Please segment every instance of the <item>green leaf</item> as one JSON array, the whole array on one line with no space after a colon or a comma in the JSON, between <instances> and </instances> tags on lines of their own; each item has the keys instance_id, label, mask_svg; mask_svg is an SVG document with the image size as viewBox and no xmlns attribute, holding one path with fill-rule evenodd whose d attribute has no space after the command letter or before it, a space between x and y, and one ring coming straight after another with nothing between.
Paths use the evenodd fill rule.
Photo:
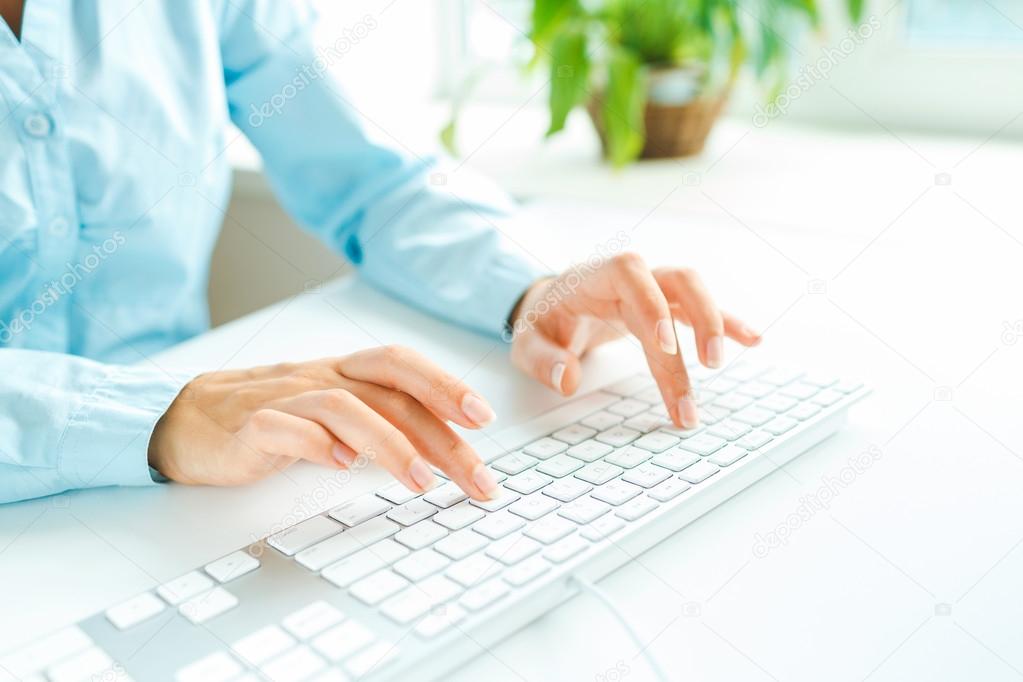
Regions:
<instances>
[{"instance_id":1,"label":"green leaf","mask_svg":"<svg viewBox=\"0 0 1023 682\"><path fill-rule=\"evenodd\" d=\"M646 73L638 58L629 51L618 49L611 54L608 66L608 80L604 98L602 115L607 144L607 154L612 164L618 168L639 157L644 143L644 110L646 102Z\"/></svg>"},{"instance_id":2,"label":"green leaf","mask_svg":"<svg viewBox=\"0 0 1023 682\"><path fill-rule=\"evenodd\" d=\"M857 23L861 21L863 14L865 4L865 0L848 0L849 13L852 21Z\"/></svg>"},{"instance_id":3,"label":"green leaf","mask_svg":"<svg viewBox=\"0 0 1023 682\"><path fill-rule=\"evenodd\" d=\"M458 156L456 133L456 118L454 114L448 122L442 129L439 134L440 141L446 151L454 157Z\"/></svg>"},{"instance_id":4,"label":"green leaf","mask_svg":"<svg viewBox=\"0 0 1023 682\"><path fill-rule=\"evenodd\" d=\"M583 101L587 95L587 87L589 71L586 36L581 28L558 34L552 45L550 70L551 74L549 104L551 120L547 135L552 135L563 129L568 115L575 106Z\"/></svg>"},{"instance_id":5,"label":"green leaf","mask_svg":"<svg viewBox=\"0 0 1023 682\"><path fill-rule=\"evenodd\" d=\"M581 9L578 0L534 0L532 9L531 22L532 27L531 38L536 45L543 45L549 43L554 34L568 19L581 13Z\"/></svg>"}]
</instances>

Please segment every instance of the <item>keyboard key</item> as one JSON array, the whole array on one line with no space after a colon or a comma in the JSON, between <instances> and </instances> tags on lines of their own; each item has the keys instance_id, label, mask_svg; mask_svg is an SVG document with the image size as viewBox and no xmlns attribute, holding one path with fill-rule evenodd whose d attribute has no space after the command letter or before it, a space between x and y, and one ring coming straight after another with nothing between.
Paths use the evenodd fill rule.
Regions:
<instances>
[{"instance_id":1,"label":"keyboard key","mask_svg":"<svg viewBox=\"0 0 1023 682\"><path fill-rule=\"evenodd\" d=\"M362 678L377 670L381 669L397 657L398 648L389 642L377 642L345 663L346 671L356 679Z\"/></svg>"},{"instance_id":2,"label":"keyboard key","mask_svg":"<svg viewBox=\"0 0 1023 682\"><path fill-rule=\"evenodd\" d=\"M347 620L316 637L312 642L313 648L328 659L332 661L337 661L347 657L372 642L375 638L372 632L361 624L353 620Z\"/></svg>"},{"instance_id":3,"label":"keyboard key","mask_svg":"<svg viewBox=\"0 0 1023 682\"><path fill-rule=\"evenodd\" d=\"M0 667L16 679L31 678L35 674L64 658L87 649L93 645L93 640L77 627L69 627L35 641L28 646L0 656Z\"/></svg>"},{"instance_id":4,"label":"keyboard key","mask_svg":"<svg viewBox=\"0 0 1023 682\"><path fill-rule=\"evenodd\" d=\"M666 502L673 499L690 488L690 484L677 478L671 478L648 491L648 495L659 502Z\"/></svg>"},{"instance_id":5,"label":"keyboard key","mask_svg":"<svg viewBox=\"0 0 1023 682\"><path fill-rule=\"evenodd\" d=\"M740 438L751 430L751 426L734 419L726 419L708 428L707 434L714 436L730 441Z\"/></svg>"},{"instance_id":6,"label":"keyboard key","mask_svg":"<svg viewBox=\"0 0 1023 682\"><path fill-rule=\"evenodd\" d=\"M609 511L611 507L588 496L576 500L565 505L557 513L566 518L579 524L586 524L593 521Z\"/></svg>"},{"instance_id":7,"label":"keyboard key","mask_svg":"<svg viewBox=\"0 0 1023 682\"><path fill-rule=\"evenodd\" d=\"M167 605L152 593L145 592L115 606L108 609L105 614L107 619L119 630L124 630L151 618L164 610Z\"/></svg>"},{"instance_id":8,"label":"keyboard key","mask_svg":"<svg viewBox=\"0 0 1023 682\"><path fill-rule=\"evenodd\" d=\"M258 666L290 648L297 642L294 638L275 625L270 625L259 629L233 643L231 647L235 654L252 665Z\"/></svg>"},{"instance_id":9,"label":"keyboard key","mask_svg":"<svg viewBox=\"0 0 1023 682\"><path fill-rule=\"evenodd\" d=\"M625 527L625 522L618 518L612 515L607 515L583 527L580 531L581 536L592 542L597 542L606 538Z\"/></svg>"},{"instance_id":10,"label":"keyboard key","mask_svg":"<svg viewBox=\"0 0 1023 682\"><path fill-rule=\"evenodd\" d=\"M498 579L494 579L477 587L470 589L463 595L459 602L461 606L471 611L479 611L495 602L509 593L510 589L504 582Z\"/></svg>"},{"instance_id":11,"label":"keyboard key","mask_svg":"<svg viewBox=\"0 0 1023 682\"><path fill-rule=\"evenodd\" d=\"M492 467L497 470L509 475L515 475L532 467L541 461L522 452L516 452L504 456L493 462Z\"/></svg>"},{"instance_id":12,"label":"keyboard key","mask_svg":"<svg viewBox=\"0 0 1023 682\"><path fill-rule=\"evenodd\" d=\"M862 387L862 382L851 380L842 380L832 387L836 390L846 394L852 393Z\"/></svg>"},{"instance_id":13,"label":"keyboard key","mask_svg":"<svg viewBox=\"0 0 1023 682\"><path fill-rule=\"evenodd\" d=\"M744 457L750 452L747 449L733 445L728 445L709 457L708 461L720 467L728 467Z\"/></svg>"},{"instance_id":14,"label":"keyboard key","mask_svg":"<svg viewBox=\"0 0 1023 682\"><path fill-rule=\"evenodd\" d=\"M349 591L352 596L370 606L376 604L407 586L410 582L388 569L382 569L358 581L351 586Z\"/></svg>"},{"instance_id":15,"label":"keyboard key","mask_svg":"<svg viewBox=\"0 0 1023 682\"><path fill-rule=\"evenodd\" d=\"M594 439L614 447L622 447L630 443L641 436L642 434L638 431L620 426L616 426L599 433Z\"/></svg>"},{"instance_id":16,"label":"keyboard key","mask_svg":"<svg viewBox=\"0 0 1023 682\"><path fill-rule=\"evenodd\" d=\"M599 411L581 420L581 424L592 428L600 432L611 428L619 424L623 421L623 417L606 411Z\"/></svg>"},{"instance_id":17,"label":"keyboard key","mask_svg":"<svg viewBox=\"0 0 1023 682\"><path fill-rule=\"evenodd\" d=\"M119 665L105 652L97 647L92 647L63 660L47 670L47 679L51 682L82 682L88 680L102 680L107 678L116 679L121 676L118 672Z\"/></svg>"},{"instance_id":18,"label":"keyboard key","mask_svg":"<svg viewBox=\"0 0 1023 682\"><path fill-rule=\"evenodd\" d=\"M775 417L774 412L754 406L751 406L732 415L733 420L756 427L761 426Z\"/></svg>"},{"instance_id":19,"label":"keyboard key","mask_svg":"<svg viewBox=\"0 0 1023 682\"><path fill-rule=\"evenodd\" d=\"M540 557L532 557L506 570L502 577L505 581L514 587L520 587L530 582L550 570L550 564L545 561Z\"/></svg>"},{"instance_id":20,"label":"keyboard key","mask_svg":"<svg viewBox=\"0 0 1023 682\"><path fill-rule=\"evenodd\" d=\"M670 472L663 468L647 463L630 470L623 474L621 480L646 488L651 488L662 482L671 476Z\"/></svg>"},{"instance_id":21,"label":"keyboard key","mask_svg":"<svg viewBox=\"0 0 1023 682\"><path fill-rule=\"evenodd\" d=\"M584 550L589 546L579 535L574 535L557 542L544 551L543 556L550 561L557 563L562 563L572 558Z\"/></svg>"},{"instance_id":22,"label":"keyboard key","mask_svg":"<svg viewBox=\"0 0 1023 682\"><path fill-rule=\"evenodd\" d=\"M649 375L643 374L637 374L615 383L602 389L603 391L624 397L630 396L653 385L653 381Z\"/></svg>"},{"instance_id":23,"label":"keyboard key","mask_svg":"<svg viewBox=\"0 0 1023 682\"><path fill-rule=\"evenodd\" d=\"M763 430L775 436L782 435L798 425L797 421L788 417L782 416L778 416L763 426Z\"/></svg>"},{"instance_id":24,"label":"keyboard key","mask_svg":"<svg viewBox=\"0 0 1023 682\"><path fill-rule=\"evenodd\" d=\"M728 417L732 411L712 405L707 405L698 409L699 422L705 425L712 425Z\"/></svg>"},{"instance_id":25,"label":"keyboard key","mask_svg":"<svg viewBox=\"0 0 1023 682\"><path fill-rule=\"evenodd\" d=\"M541 473L552 477L559 478L566 476L574 472L583 466L583 462L576 458L565 455L557 455L537 465L536 470Z\"/></svg>"},{"instance_id":26,"label":"keyboard key","mask_svg":"<svg viewBox=\"0 0 1023 682\"><path fill-rule=\"evenodd\" d=\"M551 515L531 525L524 531L524 535L534 539L544 544L551 544L574 532L576 526L571 522L556 515Z\"/></svg>"},{"instance_id":27,"label":"keyboard key","mask_svg":"<svg viewBox=\"0 0 1023 682\"><path fill-rule=\"evenodd\" d=\"M646 411L650 408L650 404L646 402L629 398L626 398L607 407L607 411L627 418L635 416Z\"/></svg>"},{"instance_id":28,"label":"keyboard key","mask_svg":"<svg viewBox=\"0 0 1023 682\"><path fill-rule=\"evenodd\" d=\"M756 450L772 440L772 436L766 432L760 431L753 431L734 443L740 447L749 450Z\"/></svg>"},{"instance_id":29,"label":"keyboard key","mask_svg":"<svg viewBox=\"0 0 1023 682\"><path fill-rule=\"evenodd\" d=\"M423 496L424 500L440 508L448 508L468 498L468 495L453 482L447 482L435 488L431 491Z\"/></svg>"},{"instance_id":30,"label":"keyboard key","mask_svg":"<svg viewBox=\"0 0 1023 682\"><path fill-rule=\"evenodd\" d=\"M454 560L460 560L482 549L488 545L488 540L483 536L470 529L466 529L453 533L434 544L435 550Z\"/></svg>"},{"instance_id":31,"label":"keyboard key","mask_svg":"<svg viewBox=\"0 0 1023 682\"><path fill-rule=\"evenodd\" d=\"M344 619L343 613L338 609L325 601L318 600L284 617L282 624L285 630L295 637L302 640L309 639L330 627L339 623Z\"/></svg>"},{"instance_id":32,"label":"keyboard key","mask_svg":"<svg viewBox=\"0 0 1023 682\"><path fill-rule=\"evenodd\" d=\"M530 494L539 490L550 483L553 479L545 475L534 470L529 470L507 479L504 485L508 488L524 495Z\"/></svg>"},{"instance_id":33,"label":"keyboard key","mask_svg":"<svg viewBox=\"0 0 1023 682\"><path fill-rule=\"evenodd\" d=\"M463 589L460 585L443 575L434 575L420 582L411 588L428 597L432 605L436 606L455 598L462 593Z\"/></svg>"},{"instance_id":34,"label":"keyboard key","mask_svg":"<svg viewBox=\"0 0 1023 682\"><path fill-rule=\"evenodd\" d=\"M500 573L504 566L498 561L481 553L454 563L447 569L445 575L464 587L473 587Z\"/></svg>"},{"instance_id":35,"label":"keyboard key","mask_svg":"<svg viewBox=\"0 0 1023 682\"><path fill-rule=\"evenodd\" d=\"M432 544L438 540L446 536L449 532L444 527L430 520L426 520L404 529L394 535L394 539L412 550L422 549Z\"/></svg>"},{"instance_id":36,"label":"keyboard key","mask_svg":"<svg viewBox=\"0 0 1023 682\"><path fill-rule=\"evenodd\" d=\"M326 567L321 573L322 577L340 588L347 588L358 580L379 570L386 567L388 562L369 549L365 549Z\"/></svg>"},{"instance_id":37,"label":"keyboard key","mask_svg":"<svg viewBox=\"0 0 1023 682\"><path fill-rule=\"evenodd\" d=\"M631 397L644 402L652 404L660 404L663 399L659 388L655 385L651 385L646 388L633 394Z\"/></svg>"},{"instance_id":38,"label":"keyboard key","mask_svg":"<svg viewBox=\"0 0 1023 682\"><path fill-rule=\"evenodd\" d=\"M761 382L750 382L737 388L737 392L743 395L756 399L764 398L772 393L776 388L775 386Z\"/></svg>"},{"instance_id":39,"label":"keyboard key","mask_svg":"<svg viewBox=\"0 0 1023 682\"><path fill-rule=\"evenodd\" d=\"M810 384L799 382L780 389L780 394L799 400L806 400L818 393L820 389Z\"/></svg>"},{"instance_id":40,"label":"keyboard key","mask_svg":"<svg viewBox=\"0 0 1023 682\"><path fill-rule=\"evenodd\" d=\"M157 588L157 592L169 605L176 606L185 600L213 587L214 583L208 576L198 571L192 571L164 584Z\"/></svg>"},{"instance_id":41,"label":"keyboard key","mask_svg":"<svg viewBox=\"0 0 1023 682\"><path fill-rule=\"evenodd\" d=\"M578 424L573 424L552 434L552 437L570 445L576 445L596 435L598 430Z\"/></svg>"},{"instance_id":42,"label":"keyboard key","mask_svg":"<svg viewBox=\"0 0 1023 682\"><path fill-rule=\"evenodd\" d=\"M637 466L651 458L652 454L648 451L640 448L630 446L617 450L612 454L607 456L604 461L624 468L631 468Z\"/></svg>"},{"instance_id":43,"label":"keyboard key","mask_svg":"<svg viewBox=\"0 0 1023 682\"><path fill-rule=\"evenodd\" d=\"M267 540L268 544L287 556L292 556L303 549L326 538L341 532L343 527L331 519L321 516L315 516L273 535L269 536Z\"/></svg>"},{"instance_id":44,"label":"keyboard key","mask_svg":"<svg viewBox=\"0 0 1023 682\"><path fill-rule=\"evenodd\" d=\"M655 456L651 461L651 463L675 472L680 471L700 460L699 456L693 453L679 449L675 449Z\"/></svg>"},{"instance_id":45,"label":"keyboard key","mask_svg":"<svg viewBox=\"0 0 1023 682\"><path fill-rule=\"evenodd\" d=\"M711 454L727 444L726 440L707 434L702 434L693 438L683 441L678 447L702 456L706 456Z\"/></svg>"},{"instance_id":46,"label":"keyboard key","mask_svg":"<svg viewBox=\"0 0 1023 682\"><path fill-rule=\"evenodd\" d=\"M783 413L795 407L798 403L795 399L776 394L767 397L757 402L755 406L759 408L779 413Z\"/></svg>"},{"instance_id":47,"label":"keyboard key","mask_svg":"<svg viewBox=\"0 0 1023 682\"><path fill-rule=\"evenodd\" d=\"M542 489L542 494L563 502L568 502L590 491L592 486L575 477L559 479Z\"/></svg>"},{"instance_id":48,"label":"keyboard key","mask_svg":"<svg viewBox=\"0 0 1023 682\"><path fill-rule=\"evenodd\" d=\"M679 478L692 484L696 484L705 480L719 471L718 467L704 460L689 467L678 474Z\"/></svg>"},{"instance_id":49,"label":"keyboard key","mask_svg":"<svg viewBox=\"0 0 1023 682\"><path fill-rule=\"evenodd\" d=\"M747 382L751 381L764 373L765 369L745 362L738 362L724 369L724 375L731 379L740 382Z\"/></svg>"},{"instance_id":50,"label":"keyboard key","mask_svg":"<svg viewBox=\"0 0 1023 682\"><path fill-rule=\"evenodd\" d=\"M393 508L387 514L387 518L404 526L409 526L431 517L439 511L437 507L422 499L416 499L409 502Z\"/></svg>"},{"instance_id":51,"label":"keyboard key","mask_svg":"<svg viewBox=\"0 0 1023 682\"><path fill-rule=\"evenodd\" d=\"M624 470L620 467L605 461L588 464L577 472L574 477L595 485L601 485L619 476Z\"/></svg>"},{"instance_id":52,"label":"keyboard key","mask_svg":"<svg viewBox=\"0 0 1023 682\"><path fill-rule=\"evenodd\" d=\"M413 583L417 582L446 568L452 562L449 558L431 549L425 549L414 553L394 564L393 570Z\"/></svg>"},{"instance_id":53,"label":"keyboard key","mask_svg":"<svg viewBox=\"0 0 1023 682\"><path fill-rule=\"evenodd\" d=\"M567 454L584 462L592 462L603 457L613 451L613 447L604 443L592 439L580 443L571 447L567 450Z\"/></svg>"},{"instance_id":54,"label":"keyboard key","mask_svg":"<svg viewBox=\"0 0 1023 682\"><path fill-rule=\"evenodd\" d=\"M683 440L693 437L704 432L704 426L698 426L695 428L685 429L687 428L678 428L672 425L668 425L660 429L660 431L676 437Z\"/></svg>"},{"instance_id":55,"label":"keyboard key","mask_svg":"<svg viewBox=\"0 0 1023 682\"><path fill-rule=\"evenodd\" d=\"M317 571L343 558L364 550L397 533L401 527L385 518L378 517L356 527L322 541L298 553L294 558L298 563L313 571Z\"/></svg>"},{"instance_id":56,"label":"keyboard key","mask_svg":"<svg viewBox=\"0 0 1023 682\"><path fill-rule=\"evenodd\" d=\"M478 522L473 526L473 530L493 540L499 539L519 529L526 524L522 518L512 514L506 510L502 510L491 514L486 518Z\"/></svg>"},{"instance_id":57,"label":"keyboard key","mask_svg":"<svg viewBox=\"0 0 1023 682\"><path fill-rule=\"evenodd\" d=\"M645 496L635 498L624 504L615 510L616 515L628 521L634 521L640 518L658 508L660 506L654 499Z\"/></svg>"},{"instance_id":58,"label":"keyboard key","mask_svg":"<svg viewBox=\"0 0 1023 682\"><path fill-rule=\"evenodd\" d=\"M301 645L270 661L261 667L261 671L265 677L274 682L299 682L307 678L325 668L327 663L324 659L315 653L307 646Z\"/></svg>"},{"instance_id":59,"label":"keyboard key","mask_svg":"<svg viewBox=\"0 0 1023 682\"><path fill-rule=\"evenodd\" d=\"M386 501L374 495L364 495L341 505L331 510L329 515L336 520L348 527L353 527L365 522L390 510L392 505Z\"/></svg>"},{"instance_id":60,"label":"keyboard key","mask_svg":"<svg viewBox=\"0 0 1023 682\"><path fill-rule=\"evenodd\" d=\"M242 672L242 665L225 651L217 651L195 661L177 671L175 678L178 682L224 682L235 677Z\"/></svg>"},{"instance_id":61,"label":"keyboard key","mask_svg":"<svg viewBox=\"0 0 1023 682\"><path fill-rule=\"evenodd\" d=\"M490 545L484 554L508 566L513 565L541 551L542 545L534 540L519 534L514 534Z\"/></svg>"},{"instance_id":62,"label":"keyboard key","mask_svg":"<svg viewBox=\"0 0 1023 682\"><path fill-rule=\"evenodd\" d=\"M786 413L785 416L787 417L804 421L813 417L821 411L821 407L812 403L800 403L799 405Z\"/></svg>"},{"instance_id":63,"label":"keyboard key","mask_svg":"<svg viewBox=\"0 0 1023 682\"><path fill-rule=\"evenodd\" d=\"M203 623L235 607L239 599L222 587L217 587L207 592L199 595L179 605L179 612L194 624Z\"/></svg>"},{"instance_id":64,"label":"keyboard key","mask_svg":"<svg viewBox=\"0 0 1023 682\"><path fill-rule=\"evenodd\" d=\"M832 405L836 403L845 397L845 393L830 389L825 389L810 399L812 403L825 407Z\"/></svg>"},{"instance_id":65,"label":"keyboard key","mask_svg":"<svg viewBox=\"0 0 1023 682\"><path fill-rule=\"evenodd\" d=\"M620 505L638 495L643 491L640 487L620 479L598 487L591 493L591 497L615 506Z\"/></svg>"},{"instance_id":66,"label":"keyboard key","mask_svg":"<svg viewBox=\"0 0 1023 682\"><path fill-rule=\"evenodd\" d=\"M538 459L544 460L549 458L566 450L568 446L566 443L547 437L537 440L522 449L525 453Z\"/></svg>"},{"instance_id":67,"label":"keyboard key","mask_svg":"<svg viewBox=\"0 0 1023 682\"><path fill-rule=\"evenodd\" d=\"M463 503L442 511L433 518L433 521L451 530L458 530L469 526L485 516L485 511L467 503Z\"/></svg>"},{"instance_id":68,"label":"keyboard key","mask_svg":"<svg viewBox=\"0 0 1023 682\"><path fill-rule=\"evenodd\" d=\"M377 491L375 494L394 505L402 505L420 496L421 493L411 490L406 487L399 481L394 481Z\"/></svg>"},{"instance_id":69,"label":"keyboard key","mask_svg":"<svg viewBox=\"0 0 1023 682\"><path fill-rule=\"evenodd\" d=\"M383 602L379 608L382 613L400 625L405 625L428 612L433 605L429 597L418 590L417 587L413 586Z\"/></svg>"},{"instance_id":70,"label":"keyboard key","mask_svg":"<svg viewBox=\"0 0 1023 682\"><path fill-rule=\"evenodd\" d=\"M437 635L458 623L465 617L466 613L461 607L452 604L433 609L430 614L425 617L416 625L415 630L418 635L424 638L430 638Z\"/></svg>"},{"instance_id":71,"label":"keyboard key","mask_svg":"<svg viewBox=\"0 0 1023 682\"><path fill-rule=\"evenodd\" d=\"M759 377L760 381L777 386L784 386L798 379L803 373L799 371L781 368L772 370Z\"/></svg>"},{"instance_id":72,"label":"keyboard key","mask_svg":"<svg viewBox=\"0 0 1023 682\"><path fill-rule=\"evenodd\" d=\"M536 520L553 511L559 507L559 503L555 500L543 494L538 493L524 497L514 504L508 507L508 511L529 520Z\"/></svg>"},{"instance_id":73,"label":"keyboard key","mask_svg":"<svg viewBox=\"0 0 1023 682\"><path fill-rule=\"evenodd\" d=\"M220 583L228 582L259 568L260 561L243 550L239 550L206 565L204 571Z\"/></svg>"},{"instance_id":74,"label":"keyboard key","mask_svg":"<svg viewBox=\"0 0 1023 682\"><path fill-rule=\"evenodd\" d=\"M623 426L643 433L649 433L663 427L672 426L666 412L662 415L659 410L656 414L651 414L651 411L644 413L628 419L623 422Z\"/></svg>"},{"instance_id":75,"label":"keyboard key","mask_svg":"<svg viewBox=\"0 0 1023 682\"><path fill-rule=\"evenodd\" d=\"M655 453L660 453L676 445L680 442L680 438L661 432L653 432L641 437L633 443L634 446Z\"/></svg>"},{"instance_id":76,"label":"keyboard key","mask_svg":"<svg viewBox=\"0 0 1023 682\"><path fill-rule=\"evenodd\" d=\"M475 500L469 500L470 504L486 511L491 512L501 509L517 501L522 496L504 487L499 487L497 496L491 499L483 501Z\"/></svg>"},{"instance_id":77,"label":"keyboard key","mask_svg":"<svg viewBox=\"0 0 1023 682\"><path fill-rule=\"evenodd\" d=\"M721 397L714 401L713 406L733 411L738 411L752 404L753 400L747 396L736 393L732 393Z\"/></svg>"}]
</instances>

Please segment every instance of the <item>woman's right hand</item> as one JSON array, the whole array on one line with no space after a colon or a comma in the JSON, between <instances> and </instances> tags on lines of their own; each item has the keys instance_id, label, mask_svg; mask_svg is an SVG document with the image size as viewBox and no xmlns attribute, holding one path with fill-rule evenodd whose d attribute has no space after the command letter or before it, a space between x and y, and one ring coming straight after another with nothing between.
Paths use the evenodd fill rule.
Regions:
<instances>
[{"instance_id":1,"label":"woman's right hand","mask_svg":"<svg viewBox=\"0 0 1023 682\"><path fill-rule=\"evenodd\" d=\"M156 425L149 444L149 465L171 480L192 484L233 485L256 481L303 458L337 470L349 467L358 455L377 461L409 489L422 492L433 486L436 478L429 465L438 467L474 499L487 500L498 490L495 478L470 447L445 422L450 421L473 430L494 421L495 415L486 401L457 379L414 351L396 345L362 351L346 356L299 363L214 372L198 376L185 386Z\"/></svg>"}]
</instances>

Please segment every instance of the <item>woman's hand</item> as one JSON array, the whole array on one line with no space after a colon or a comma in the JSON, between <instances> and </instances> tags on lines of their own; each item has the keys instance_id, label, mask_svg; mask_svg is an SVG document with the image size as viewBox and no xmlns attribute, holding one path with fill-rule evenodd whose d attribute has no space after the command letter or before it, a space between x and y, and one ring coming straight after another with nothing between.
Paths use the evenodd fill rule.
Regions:
<instances>
[{"instance_id":1,"label":"woman's hand","mask_svg":"<svg viewBox=\"0 0 1023 682\"><path fill-rule=\"evenodd\" d=\"M304 458L334 469L348 468L359 455L376 460L409 489L427 491L436 481L429 464L437 466L473 498L487 500L497 488L496 481L471 448L444 422L449 421L470 429L485 426L496 418L488 403L471 389L412 350L391 346L315 361L204 374L187 384L158 423L149 444L149 464L166 477L184 483L226 485L251 482Z\"/></svg>"},{"instance_id":2,"label":"woman's hand","mask_svg":"<svg viewBox=\"0 0 1023 682\"><path fill-rule=\"evenodd\" d=\"M624 253L593 266L584 264L553 278L538 281L527 291L512 317L512 361L525 372L565 395L573 394L580 382L580 359L588 350L629 332L639 340L673 423L690 429L698 425L698 413L685 365L677 342L674 319L694 328L700 362L708 367L719 367L723 361L725 335L748 347L758 344L761 337L738 319L719 310L694 271L682 268L649 269L640 257L633 253Z\"/></svg>"}]
</instances>

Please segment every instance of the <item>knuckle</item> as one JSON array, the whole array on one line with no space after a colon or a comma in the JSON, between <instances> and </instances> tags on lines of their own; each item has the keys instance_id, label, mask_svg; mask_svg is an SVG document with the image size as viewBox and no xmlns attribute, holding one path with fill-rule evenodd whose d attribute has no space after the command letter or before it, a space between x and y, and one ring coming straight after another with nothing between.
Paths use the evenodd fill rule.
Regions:
<instances>
[{"instance_id":1,"label":"knuckle","mask_svg":"<svg viewBox=\"0 0 1023 682\"><path fill-rule=\"evenodd\" d=\"M644 266L643 258L637 252L628 251L618 254L613 257L612 261L619 270L626 271L634 270Z\"/></svg>"},{"instance_id":2,"label":"knuckle","mask_svg":"<svg viewBox=\"0 0 1023 682\"><path fill-rule=\"evenodd\" d=\"M276 416L273 410L269 409L261 409L254 412L249 416L248 421L249 428L258 433L264 433L272 429L276 421Z\"/></svg>"},{"instance_id":3,"label":"knuckle","mask_svg":"<svg viewBox=\"0 0 1023 682\"><path fill-rule=\"evenodd\" d=\"M324 408L331 411L341 412L351 408L352 403L355 398L350 392L344 389L337 388L322 392L321 397L321 401Z\"/></svg>"},{"instance_id":4,"label":"knuckle","mask_svg":"<svg viewBox=\"0 0 1023 682\"><path fill-rule=\"evenodd\" d=\"M410 357L411 351L407 347L397 344L390 344L382 347L380 350L387 359L399 362L405 361Z\"/></svg>"},{"instance_id":5,"label":"knuckle","mask_svg":"<svg viewBox=\"0 0 1023 682\"><path fill-rule=\"evenodd\" d=\"M296 373L300 367L297 363L285 362L274 364L274 370L278 373L284 375L290 375Z\"/></svg>"},{"instance_id":6,"label":"knuckle","mask_svg":"<svg viewBox=\"0 0 1023 682\"><path fill-rule=\"evenodd\" d=\"M699 274L695 269L689 267L686 267L678 269L677 274L678 278L685 284L689 286L699 285L701 281Z\"/></svg>"}]
</instances>

